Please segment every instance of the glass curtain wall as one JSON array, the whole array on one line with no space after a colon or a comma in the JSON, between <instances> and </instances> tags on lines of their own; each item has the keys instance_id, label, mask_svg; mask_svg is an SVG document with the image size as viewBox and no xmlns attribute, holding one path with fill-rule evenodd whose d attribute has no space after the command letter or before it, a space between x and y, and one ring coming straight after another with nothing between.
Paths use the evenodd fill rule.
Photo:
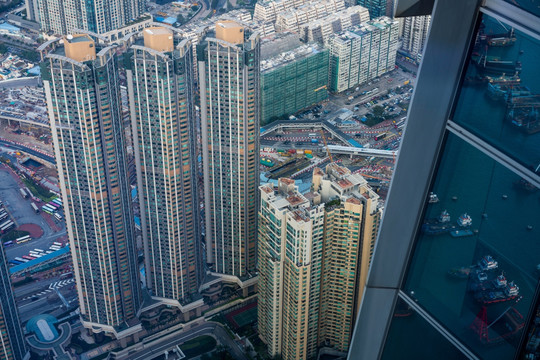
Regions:
<instances>
[{"instance_id":1,"label":"glass curtain wall","mask_svg":"<svg viewBox=\"0 0 540 360\"><path fill-rule=\"evenodd\" d=\"M431 155L433 163L427 165L425 186L421 202L410 206L418 216L402 215L415 223L410 232L402 232L400 240L389 236L395 223L385 215L364 302L357 325L349 358L354 359L369 353L358 350L360 338L375 317L389 326L380 332L382 340L374 343L372 353L383 359L462 359L540 359L539 281L540 277L540 59L540 1L488 1L469 9L473 18L461 61L455 78L449 73L447 82L455 84L454 92L449 92L447 117L431 119L443 124L439 133L423 134L411 131L417 130L414 106L421 104L427 81L418 83L408 120L401 152L411 148L406 142L421 141L424 136L438 136L439 141ZM386 317L372 314L387 311L368 300L385 291L383 285L395 286L395 296L389 300L392 310ZM450 50L440 47L438 33L434 23L424 60ZM391 190L387 208L407 207L406 197ZM403 259L400 276L379 269L394 258ZM399 189L407 180L406 170L399 169L402 153L399 158L393 184ZM406 243L395 247L403 256L388 256L389 244ZM439 1L434 14L442 10L452 7L445 1ZM434 93L448 85L431 86Z\"/></svg>"}]
</instances>

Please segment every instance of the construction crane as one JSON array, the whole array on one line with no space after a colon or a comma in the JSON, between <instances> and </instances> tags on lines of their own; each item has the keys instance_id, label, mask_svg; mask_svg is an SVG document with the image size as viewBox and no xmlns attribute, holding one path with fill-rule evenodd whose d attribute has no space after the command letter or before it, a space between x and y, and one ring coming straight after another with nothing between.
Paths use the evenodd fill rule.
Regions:
<instances>
[{"instance_id":1,"label":"construction crane","mask_svg":"<svg viewBox=\"0 0 540 360\"><path fill-rule=\"evenodd\" d=\"M322 128L320 131L324 144L325 147L329 158L330 158L330 162L333 163L333 159L330 150L329 150L326 138L324 134L324 130Z\"/></svg>"}]
</instances>

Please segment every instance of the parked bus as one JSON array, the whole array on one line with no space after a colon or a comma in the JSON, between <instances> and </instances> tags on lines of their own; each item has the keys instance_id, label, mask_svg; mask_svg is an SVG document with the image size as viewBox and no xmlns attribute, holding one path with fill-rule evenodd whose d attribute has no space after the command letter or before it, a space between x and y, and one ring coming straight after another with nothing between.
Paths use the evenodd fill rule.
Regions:
<instances>
[{"instance_id":1,"label":"parked bus","mask_svg":"<svg viewBox=\"0 0 540 360\"><path fill-rule=\"evenodd\" d=\"M60 246L62 246L62 243L58 242L53 242L53 245L58 246L62 247Z\"/></svg>"},{"instance_id":2,"label":"parked bus","mask_svg":"<svg viewBox=\"0 0 540 360\"><path fill-rule=\"evenodd\" d=\"M12 221L10 220L5 221L4 223L0 224L0 228L4 227L6 225Z\"/></svg>"},{"instance_id":3,"label":"parked bus","mask_svg":"<svg viewBox=\"0 0 540 360\"><path fill-rule=\"evenodd\" d=\"M34 256L38 254L39 253L33 250L32 250L28 252L30 253L29 254L32 256Z\"/></svg>"},{"instance_id":4,"label":"parked bus","mask_svg":"<svg viewBox=\"0 0 540 360\"><path fill-rule=\"evenodd\" d=\"M23 199L27 199L29 196L29 194L22 188L19 189L20 195L21 195Z\"/></svg>"},{"instance_id":5,"label":"parked bus","mask_svg":"<svg viewBox=\"0 0 540 360\"><path fill-rule=\"evenodd\" d=\"M44 253L44 250L36 248L33 250L39 253Z\"/></svg>"},{"instance_id":6,"label":"parked bus","mask_svg":"<svg viewBox=\"0 0 540 360\"><path fill-rule=\"evenodd\" d=\"M387 132L383 132L385 133L381 133L375 136L374 139L375 141L379 141L385 139L387 135Z\"/></svg>"},{"instance_id":7,"label":"parked bus","mask_svg":"<svg viewBox=\"0 0 540 360\"><path fill-rule=\"evenodd\" d=\"M309 133L309 137L315 137L319 134L316 133Z\"/></svg>"},{"instance_id":8,"label":"parked bus","mask_svg":"<svg viewBox=\"0 0 540 360\"><path fill-rule=\"evenodd\" d=\"M28 241L32 240L31 239L30 235L26 235L21 237L20 237L15 240L18 243L22 243Z\"/></svg>"},{"instance_id":9,"label":"parked bus","mask_svg":"<svg viewBox=\"0 0 540 360\"><path fill-rule=\"evenodd\" d=\"M50 203L47 203L47 207L48 206L54 209L54 210L58 210L60 207L60 206L52 202L48 202Z\"/></svg>"},{"instance_id":10,"label":"parked bus","mask_svg":"<svg viewBox=\"0 0 540 360\"><path fill-rule=\"evenodd\" d=\"M12 229L15 225L13 222L14 221L9 221L4 225L0 227L0 234L6 233L8 231Z\"/></svg>"},{"instance_id":11,"label":"parked bus","mask_svg":"<svg viewBox=\"0 0 540 360\"><path fill-rule=\"evenodd\" d=\"M40 214L38 213L40 212L38 207L33 201L31 204L32 209L34 210L36 214Z\"/></svg>"},{"instance_id":12,"label":"parked bus","mask_svg":"<svg viewBox=\"0 0 540 360\"><path fill-rule=\"evenodd\" d=\"M53 202L61 207L62 205L62 201L57 198L51 201Z\"/></svg>"},{"instance_id":13,"label":"parked bus","mask_svg":"<svg viewBox=\"0 0 540 360\"><path fill-rule=\"evenodd\" d=\"M33 239L29 236L23 237L25 239L20 240L17 240L17 244L20 244L28 242L32 240Z\"/></svg>"},{"instance_id":14,"label":"parked bus","mask_svg":"<svg viewBox=\"0 0 540 360\"><path fill-rule=\"evenodd\" d=\"M18 261L22 263L25 263L29 261L29 260L18 257L17 256L14 260Z\"/></svg>"},{"instance_id":15,"label":"parked bus","mask_svg":"<svg viewBox=\"0 0 540 360\"><path fill-rule=\"evenodd\" d=\"M7 247L13 245L13 241L8 241L4 243L4 246Z\"/></svg>"},{"instance_id":16,"label":"parked bus","mask_svg":"<svg viewBox=\"0 0 540 360\"><path fill-rule=\"evenodd\" d=\"M48 206L44 205L43 207L42 205L42 210L47 213L52 215L53 214L55 210Z\"/></svg>"},{"instance_id":17,"label":"parked bus","mask_svg":"<svg viewBox=\"0 0 540 360\"><path fill-rule=\"evenodd\" d=\"M7 213L3 213L5 214L0 215L0 222L8 218L8 214Z\"/></svg>"},{"instance_id":18,"label":"parked bus","mask_svg":"<svg viewBox=\"0 0 540 360\"><path fill-rule=\"evenodd\" d=\"M62 217L59 213L55 213L54 215L56 219L60 221L61 219L62 221Z\"/></svg>"},{"instance_id":19,"label":"parked bus","mask_svg":"<svg viewBox=\"0 0 540 360\"><path fill-rule=\"evenodd\" d=\"M37 258L29 255L23 255L22 258L28 260L33 260Z\"/></svg>"},{"instance_id":20,"label":"parked bus","mask_svg":"<svg viewBox=\"0 0 540 360\"><path fill-rule=\"evenodd\" d=\"M54 246L52 246L48 249L55 251L61 250L60 249L60 247Z\"/></svg>"},{"instance_id":21,"label":"parked bus","mask_svg":"<svg viewBox=\"0 0 540 360\"><path fill-rule=\"evenodd\" d=\"M44 205L43 204L42 208L44 207L51 211L55 211L56 209L55 207L48 204Z\"/></svg>"},{"instance_id":22,"label":"parked bus","mask_svg":"<svg viewBox=\"0 0 540 360\"><path fill-rule=\"evenodd\" d=\"M23 262L15 260L14 258L13 260L9 260L8 262L13 265L18 265L23 263Z\"/></svg>"}]
</instances>

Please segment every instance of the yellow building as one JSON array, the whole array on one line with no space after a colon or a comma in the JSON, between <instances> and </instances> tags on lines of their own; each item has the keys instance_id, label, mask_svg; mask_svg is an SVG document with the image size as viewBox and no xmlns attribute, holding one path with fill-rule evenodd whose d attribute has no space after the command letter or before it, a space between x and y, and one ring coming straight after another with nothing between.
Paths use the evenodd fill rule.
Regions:
<instances>
[{"instance_id":1,"label":"yellow building","mask_svg":"<svg viewBox=\"0 0 540 360\"><path fill-rule=\"evenodd\" d=\"M286 360L315 358L319 346L328 346L342 352L347 351L355 318L370 262L381 213L378 196L367 184L365 179L336 164L329 164L324 172L316 167L313 177L313 192L303 195L298 192L293 180L280 178L277 189L270 185L261 186L261 206L259 214L259 315L259 332L268 349L271 356L280 355Z\"/></svg>"}]
</instances>

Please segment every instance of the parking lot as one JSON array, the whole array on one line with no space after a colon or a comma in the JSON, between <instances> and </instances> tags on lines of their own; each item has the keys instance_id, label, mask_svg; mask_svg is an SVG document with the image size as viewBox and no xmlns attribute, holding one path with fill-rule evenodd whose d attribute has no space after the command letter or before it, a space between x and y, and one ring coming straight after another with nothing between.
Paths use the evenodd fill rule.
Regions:
<instances>
[{"instance_id":1,"label":"parking lot","mask_svg":"<svg viewBox=\"0 0 540 360\"><path fill-rule=\"evenodd\" d=\"M45 220L41 214L36 214L31 207L32 199L23 199L19 192L20 185L13 177L11 172L3 166L0 169L0 199L18 228L24 224L34 224L39 226L43 231L43 235L37 239L21 244L16 244L5 248L8 260L24 255L28 255L29 251L37 248L46 250L59 238L66 235L65 225L59 221L57 224L62 230L58 232L54 231Z\"/></svg>"}]
</instances>

